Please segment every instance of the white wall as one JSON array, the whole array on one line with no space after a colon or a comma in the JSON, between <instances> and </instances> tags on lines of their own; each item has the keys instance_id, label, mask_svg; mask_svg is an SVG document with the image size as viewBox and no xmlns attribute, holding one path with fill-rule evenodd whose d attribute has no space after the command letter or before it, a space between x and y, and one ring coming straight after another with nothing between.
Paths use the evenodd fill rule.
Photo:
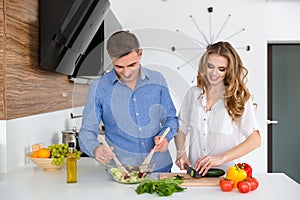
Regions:
<instances>
[{"instance_id":1,"label":"white wall","mask_svg":"<svg viewBox=\"0 0 300 200\"><path fill-rule=\"evenodd\" d=\"M7 171L6 170L5 151L6 153L6 121L0 120L0 173L3 172Z\"/></svg>"},{"instance_id":2,"label":"white wall","mask_svg":"<svg viewBox=\"0 0 300 200\"><path fill-rule=\"evenodd\" d=\"M215 37L227 19L229 14L231 15L224 28L219 36L218 40L226 40L235 46L249 71L248 80L248 86L254 96L254 100L258 105L257 114L257 118L263 129L263 143L261 147L248 155L244 160L252 164L256 172L267 172L267 126L266 122L267 118L267 46L268 42L300 42L300 29L298 25L300 17L300 2L255 0L229 0L225 1L211 0L169 0L165 1L157 0L130 0L130 5L128 1L116 0L110 0L112 10L125 29L128 29L137 33L145 50L143 61L146 65L159 70L166 76L169 86L177 95L175 99L182 99L183 89L192 84L190 80L194 79L190 74L196 72L190 65L197 67L198 58L191 63L186 62L188 66L184 66L184 70L177 70L177 67L182 65L183 60L191 60L197 51L201 54L201 50L199 47L205 48L205 42L198 28L209 38L211 31L211 36ZM198 46L197 50L180 50L173 52L171 50L172 45L178 48L194 48ZM207 8L213 6L213 12L209 15ZM245 50L246 45L250 45L251 49L249 52ZM238 32L245 27L245 30L235 35ZM227 39L230 35L234 35L232 38ZM189 16L193 16L194 22Z\"/></svg>"}]
</instances>

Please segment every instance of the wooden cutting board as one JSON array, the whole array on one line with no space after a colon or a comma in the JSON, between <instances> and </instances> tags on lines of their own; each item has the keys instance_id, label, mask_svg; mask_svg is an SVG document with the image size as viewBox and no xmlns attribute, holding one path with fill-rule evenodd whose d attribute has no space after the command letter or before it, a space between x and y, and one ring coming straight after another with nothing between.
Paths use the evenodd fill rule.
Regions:
<instances>
[{"instance_id":1,"label":"wooden cutting board","mask_svg":"<svg viewBox=\"0 0 300 200\"><path fill-rule=\"evenodd\" d=\"M197 178L193 178L189 175L185 173L159 173L158 176L159 180L166 178L170 178L175 176L178 175L185 177L181 180L183 180L183 183L180 185L183 186L219 186L219 181L224 178L223 176L219 177L209 177Z\"/></svg>"}]
</instances>

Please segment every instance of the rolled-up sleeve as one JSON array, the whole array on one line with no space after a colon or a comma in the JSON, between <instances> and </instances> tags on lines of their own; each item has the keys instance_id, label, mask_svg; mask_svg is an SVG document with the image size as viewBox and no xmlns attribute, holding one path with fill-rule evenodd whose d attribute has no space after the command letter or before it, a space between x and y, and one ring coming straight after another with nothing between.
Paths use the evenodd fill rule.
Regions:
<instances>
[{"instance_id":1,"label":"rolled-up sleeve","mask_svg":"<svg viewBox=\"0 0 300 200\"><path fill-rule=\"evenodd\" d=\"M255 107L251 99L250 99L246 102L245 107L245 109L241 119L240 128L241 126L241 134L247 137L252 133L254 132L252 131L258 131L261 135L261 128L258 124L257 120L256 119Z\"/></svg>"}]
</instances>

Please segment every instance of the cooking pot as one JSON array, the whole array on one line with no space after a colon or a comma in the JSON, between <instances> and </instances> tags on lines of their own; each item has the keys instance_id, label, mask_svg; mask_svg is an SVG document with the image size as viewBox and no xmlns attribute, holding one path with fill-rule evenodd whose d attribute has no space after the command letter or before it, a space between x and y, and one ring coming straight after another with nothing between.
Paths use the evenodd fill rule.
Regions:
<instances>
[{"instance_id":1,"label":"cooking pot","mask_svg":"<svg viewBox=\"0 0 300 200\"><path fill-rule=\"evenodd\" d=\"M71 130L63 130L62 133L62 143L69 144L67 143L74 142L75 146L75 147L79 152L80 150L80 148L78 142L78 137L79 129L78 131L76 127L75 127Z\"/></svg>"}]
</instances>

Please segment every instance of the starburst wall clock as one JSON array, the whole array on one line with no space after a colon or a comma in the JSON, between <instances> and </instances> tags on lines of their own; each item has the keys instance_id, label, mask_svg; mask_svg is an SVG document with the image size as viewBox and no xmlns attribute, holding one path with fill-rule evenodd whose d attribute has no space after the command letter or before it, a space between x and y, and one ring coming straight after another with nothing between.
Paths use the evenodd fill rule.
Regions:
<instances>
[{"instance_id":1,"label":"starburst wall clock","mask_svg":"<svg viewBox=\"0 0 300 200\"><path fill-rule=\"evenodd\" d=\"M204 52L208 45L212 44L218 41L221 34L225 28L229 21L231 17L231 14L229 14L218 31L216 35L213 35L212 26L212 19L213 7L212 7L207 8L207 9L209 16L209 27L208 34L207 36L197 23L193 16L191 15L189 16L200 34L200 39L197 39L190 36L179 30L175 30L179 33L186 35L187 37L191 37L200 47L188 48L177 48L175 45L170 48L172 52L195 50L202 50L199 54L189 59L188 62L190 62L194 60L194 59L198 59L202 54ZM226 41L246 30L245 28L241 28L241 29L235 32L234 32L227 36L222 39L222 41ZM250 51L250 45L246 45L245 47L235 47L235 49L243 49L247 51ZM186 62L180 66L176 67L179 71L182 67L186 66Z\"/></svg>"}]
</instances>

